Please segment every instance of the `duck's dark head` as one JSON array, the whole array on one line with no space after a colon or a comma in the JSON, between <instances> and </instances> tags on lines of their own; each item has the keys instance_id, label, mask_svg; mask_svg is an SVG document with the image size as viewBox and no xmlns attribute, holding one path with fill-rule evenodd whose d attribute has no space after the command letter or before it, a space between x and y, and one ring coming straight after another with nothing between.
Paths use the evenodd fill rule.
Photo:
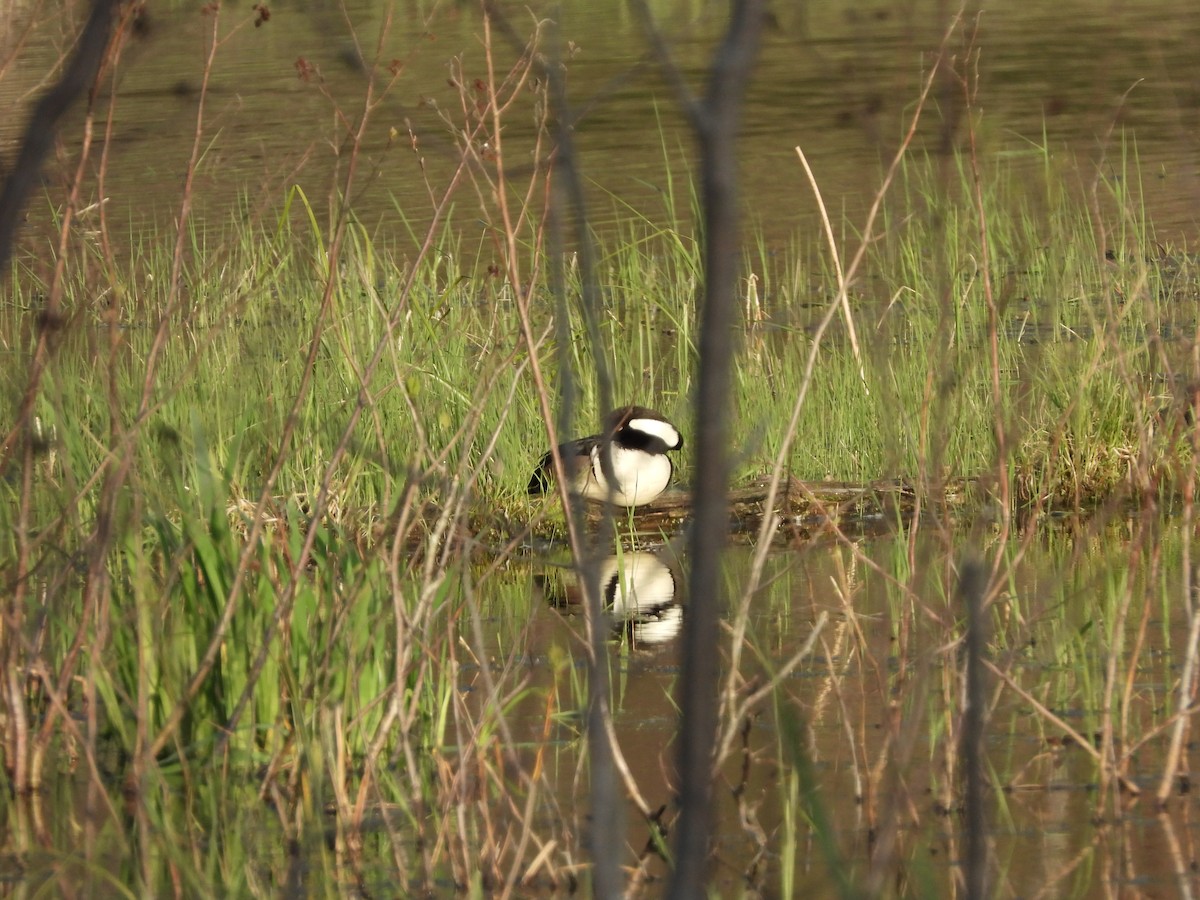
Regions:
<instances>
[{"instance_id":1,"label":"duck's dark head","mask_svg":"<svg viewBox=\"0 0 1200 900\"><path fill-rule=\"evenodd\" d=\"M640 449L650 453L663 453L683 447L683 439L677 428L661 414L654 410L640 406L628 406L613 411L605 417L605 434L615 442L632 449Z\"/></svg>"}]
</instances>

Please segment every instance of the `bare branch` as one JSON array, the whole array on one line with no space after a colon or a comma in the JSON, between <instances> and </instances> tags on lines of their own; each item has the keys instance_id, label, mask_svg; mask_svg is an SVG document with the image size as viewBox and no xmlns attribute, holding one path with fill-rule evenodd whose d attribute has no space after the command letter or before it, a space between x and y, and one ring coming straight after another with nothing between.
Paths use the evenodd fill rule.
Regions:
<instances>
[{"instance_id":1,"label":"bare branch","mask_svg":"<svg viewBox=\"0 0 1200 900\"><path fill-rule=\"evenodd\" d=\"M119 0L93 0L89 17L80 34L75 53L58 82L44 94L33 109L15 165L0 194L0 273L4 272L10 259L17 229L28 195L38 180L42 162L54 139L58 122L79 97L90 87L103 61Z\"/></svg>"}]
</instances>

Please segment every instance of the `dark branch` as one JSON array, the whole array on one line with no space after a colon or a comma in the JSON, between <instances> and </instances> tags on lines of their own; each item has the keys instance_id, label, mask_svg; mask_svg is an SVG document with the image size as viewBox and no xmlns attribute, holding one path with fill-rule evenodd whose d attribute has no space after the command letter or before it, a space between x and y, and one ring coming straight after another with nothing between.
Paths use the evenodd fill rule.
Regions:
<instances>
[{"instance_id":1,"label":"dark branch","mask_svg":"<svg viewBox=\"0 0 1200 900\"><path fill-rule=\"evenodd\" d=\"M676 846L676 864L668 896L680 900L705 896L712 799L712 765L717 719L719 611L723 599L721 557L728 531L728 408L733 358L739 252L736 142L746 85L757 51L764 11L762 0L735 0L728 31L713 60L707 94L695 120L701 149L706 280L700 320L700 349L695 407L696 463L693 485L694 509L688 613L685 622L680 701L682 716L679 747L680 823Z\"/></svg>"},{"instance_id":2,"label":"dark branch","mask_svg":"<svg viewBox=\"0 0 1200 900\"><path fill-rule=\"evenodd\" d=\"M25 203L38 180L42 162L52 144L59 121L75 101L88 90L95 78L106 51L119 0L93 0L89 17L81 32L76 49L60 80L40 98L30 117L16 163L0 194L0 273L4 272L10 260L17 229Z\"/></svg>"}]
</instances>

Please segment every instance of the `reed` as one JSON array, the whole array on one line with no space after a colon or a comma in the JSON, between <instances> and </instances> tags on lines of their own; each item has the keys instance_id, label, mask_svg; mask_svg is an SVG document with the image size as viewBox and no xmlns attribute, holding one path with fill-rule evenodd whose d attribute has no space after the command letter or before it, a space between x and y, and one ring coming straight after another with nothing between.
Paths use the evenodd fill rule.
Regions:
<instances>
[{"instance_id":1,"label":"reed","mask_svg":"<svg viewBox=\"0 0 1200 900\"><path fill-rule=\"evenodd\" d=\"M581 433L602 415L597 368L608 368L617 402L644 402L685 423L693 393L702 259L683 207L696 196L686 170L668 153L663 215L636 213L612 197L612 227L595 235L602 306L595 343L583 312L584 274L567 264L561 304L545 292L545 95L532 85L533 50L487 76L489 116L529 115L540 156L527 178L501 181L479 150L500 128L470 100L448 130L460 164L391 245L357 219L348 201L368 178L347 158L329 208L294 188L267 220L249 203L221 229L184 215L172 234L95 237L63 208L49 222L67 238L50 260L18 256L0 312L0 389L7 398L32 397L0 476L0 561L6 592L0 654L7 674L0 704L9 844L40 884L202 894L335 893L348 887L492 894L578 889L586 881L588 656L578 618L538 601L531 585L546 559L528 548L567 529L556 506L530 502L523 487L549 439L544 411L563 384L574 385ZM1160 524L1159 511L1190 506L1195 467L1190 348L1168 338L1193 320L1178 301L1196 292L1189 258L1161 253L1125 177L1075 197L1045 146L997 162L904 157L846 292L850 316L822 318L839 307L839 272L816 242L748 251L732 430L738 479L780 470L806 480L904 479L918 511L888 520L888 541L858 540L832 516L809 545L778 528L731 569L718 779L727 818L754 849L738 884L777 893L874 890L905 872L920 893L944 893L953 876L917 857L933 840L957 853L963 666L956 655L963 614L952 599L961 544L984 559L990 700L989 784L1015 790L1051 780L1068 747L1080 749L1076 770L1102 788L1096 811L1113 810L1149 770L1169 786L1177 765L1161 752L1188 719L1177 663L1196 654L1178 626L1181 572L1190 572L1188 535ZM647 703L673 714L671 665L626 636L607 642L613 731L634 862L648 887L665 864L675 791L662 761L625 752ZM468 199L486 215L489 239L468 244L454 203ZM947 486L970 483L975 501L952 523ZM590 542L620 555L631 520ZM1019 527L1069 512L1074 532ZM38 323L34 313L51 294L70 315ZM364 126L376 94L337 120ZM692 461L685 443L677 480L686 485ZM1144 525L1123 525L1129 507L1147 511ZM65 828L83 802L83 837ZM1017 817L993 790L990 812ZM39 342L50 348L31 381ZM337 132L360 148L362 131Z\"/></svg>"}]
</instances>

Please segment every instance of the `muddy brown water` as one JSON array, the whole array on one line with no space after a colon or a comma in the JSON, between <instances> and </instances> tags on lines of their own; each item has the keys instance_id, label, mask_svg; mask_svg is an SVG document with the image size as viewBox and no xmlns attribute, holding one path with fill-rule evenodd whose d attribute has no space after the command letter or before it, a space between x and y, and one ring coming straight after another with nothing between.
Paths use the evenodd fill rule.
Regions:
<instances>
[{"instance_id":1,"label":"muddy brown water","mask_svg":"<svg viewBox=\"0 0 1200 900\"><path fill-rule=\"evenodd\" d=\"M372 55L382 31L379 72L396 60L404 69L374 114L353 207L375 236L404 250L413 246L400 214L420 228L431 208L423 174L437 190L453 163L452 137L441 117L460 108L449 60L462 56L465 80L484 77L479 18L470 5L348 2L314 2L275 5L260 28L250 8L226 5L221 13L222 44L211 76L194 217L202 229L220 231L234 208L271 222L287 187L299 184L321 211L346 134L335 125L335 105L353 119L360 111L365 82L361 58ZM1200 191L1200 21L1189 4L1156 0L982 4L947 44L952 63L933 92L913 150L935 155L969 146L959 73L977 68L976 131L980 153L1035 173L1049 162L1084 194L1098 179L1140 192L1146 216L1164 243L1194 241ZM741 153L747 211L773 248L814 241L817 209L793 148L804 148L833 215L857 223L879 180L879 166L896 148L954 4L776 4L747 101ZM635 212L662 224L670 195L684 223L690 206L684 175L693 147L671 91L645 56L645 40L624 4L506 5L515 29L526 34L535 15L558 20L577 120L575 132L595 225ZM109 154L105 190L112 234L135 245L155 228L170 228L178 212L181 181L191 149L211 15L185 5L154 5L119 66L110 141L99 129L95 139ZM8 0L0 57L13 59L0 78L0 109L24 110L43 83L69 28L51 7ZM698 90L720 25L720 3L651 3L681 70ZM487 240L474 195L464 191L451 218L465 254L474 254ZM530 112L524 108L505 125L512 168L524 164ZM78 116L64 132L64 151L48 167L52 187L71 169L81 136ZM0 149L11 158L22 115L0 116ZM42 201L32 205L34 227L45 215ZM500 64L515 57L506 47L496 52ZM419 155L410 148L409 127L418 138ZM99 199L93 182L84 201Z\"/></svg>"},{"instance_id":2,"label":"muddy brown water","mask_svg":"<svg viewBox=\"0 0 1200 900\"><path fill-rule=\"evenodd\" d=\"M752 689L798 650L823 615L828 618L812 655L787 676L774 700L758 706L738 736L716 787L720 813L715 882L722 896L780 896L779 874L789 855L784 810L788 804L789 729L797 729L810 764L817 806L829 824L842 868L859 888L873 883L900 896L952 896L964 847L951 730L962 687L957 647L964 615L944 587L954 559L986 544L957 535L950 555L919 542L919 570L906 575L906 542L896 537L810 543L768 557L763 588L753 597L740 688ZM1090 755L1029 701L991 679L986 755L995 788L987 807L996 896L1186 896L1196 890L1196 796L1179 781L1163 816L1153 813L1166 742L1160 729L1173 705L1187 633L1177 535L1164 534L1158 573L1150 574L1151 554L1129 553L1130 522L1055 528L1032 539L993 607L992 659L1039 703L1089 741L1096 739L1105 640L1116 622L1114 582L1131 584L1125 657L1117 675L1130 692L1118 753L1145 736L1159 735L1137 749L1123 771L1145 794L1140 800L1101 786ZM678 628L687 612L686 579L667 553L652 549L647 554L625 553L603 570L602 581L622 572L611 619L616 730L622 753L648 806L671 819L676 717L672 696L680 670ZM521 646L533 690L525 738L543 740L545 692L564 692L563 654L581 659L582 615L562 601L558 572L533 577L543 604L534 607ZM833 896L832 863L806 823L799 823L793 848L795 896ZM588 801L569 753L556 780L564 806L585 828ZM728 557L731 593L748 580L753 550L738 547ZM650 852L638 876L646 897L659 895L665 866ZM652 828L631 803L626 837L633 848L643 848ZM678 616L664 605L664 572L672 570ZM578 722L569 721L552 736L572 747ZM1184 772L1200 763L1200 747L1185 743ZM909 597L881 572L906 581ZM889 859L873 877L871 859Z\"/></svg>"},{"instance_id":3,"label":"muddy brown water","mask_svg":"<svg viewBox=\"0 0 1200 900\"><path fill-rule=\"evenodd\" d=\"M990 679L985 748L988 769L987 820L994 897L1187 897L1199 890L1198 795L1177 782L1161 816L1153 805L1187 639L1181 531L1172 521L1147 534L1136 519L1046 526L1002 544L991 529L909 540L901 534L860 539L808 541L768 555L761 588L752 596L737 687L743 697L797 653L825 620L812 651L739 726L714 788L719 811L712 884L720 897L785 897L783 869L792 869L791 897L836 897L835 869L857 888L878 888L881 896L946 897L958 895L963 843L954 732L960 700L962 614L950 590L955 562L967 553L999 554L1011 562L991 611L990 657L1029 697ZM564 569L532 556L513 562L489 583L499 601L479 591L485 645L465 647L458 673L459 694L475 716L492 705L479 660L485 660L507 698L504 714L522 770L545 773L531 827L541 843L569 844L587 833L589 805L577 687L583 681L583 625ZM621 578L609 595L615 734L638 793L669 829L673 819L676 710L673 697L679 675L679 628L687 614L687 581L673 554L649 544L604 566L603 579ZM18 893L49 885L94 886L97 896L115 896L137 866L138 852L110 827L104 802L62 777L30 808L20 799L7 806L1 872ZM326 871L335 821L329 811L308 820L297 840L301 858L284 864L276 812L259 794L260 776L234 773L225 789L241 792L246 812L235 816L256 884L281 886L288 870L286 896L311 896L338 884L351 896L403 896L389 850L372 848L354 874ZM1122 773L1144 793L1140 800L1101 785L1090 754L1070 741L1066 727L1091 740L1098 726L1109 642L1118 621L1126 623L1117 675L1117 753L1132 751ZM623 792L631 897L662 896L666 866L646 845L652 826ZM753 548L735 547L727 555L726 585L735 599L749 580ZM111 800L152 854L179 836L138 829L115 780ZM377 838L413 847L408 815L396 808ZM832 856L794 800L802 789L826 824ZM471 749L467 769L504 755L494 743ZM494 799L494 825L503 835L513 797ZM1195 773L1200 749L1188 734L1181 770ZM201 814L192 833L211 853L222 835L205 831ZM546 872L515 896L547 896ZM461 896L447 872L435 886L433 896ZM190 822L188 790L179 790L178 816ZM448 746L435 755L453 769L457 750ZM728 670L728 638L721 654Z\"/></svg>"},{"instance_id":4,"label":"muddy brown water","mask_svg":"<svg viewBox=\"0 0 1200 900\"><path fill-rule=\"evenodd\" d=\"M936 717L955 688L952 643L960 616L946 607L947 579L921 582L921 609L908 611L893 584L869 574L867 558L891 572L906 550L902 540L885 536L848 547L827 543L772 552L751 621L750 640L764 655L757 676L796 652L823 611L829 616L819 647L784 681L782 706L800 723L839 851L861 884L884 838L901 847L885 875L898 895L949 896L961 850L960 818L940 809L951 777ZM1194 242L1200 196L1200 18L1188 3L1059 1L986 5L972 46L956 34L951 51L960 60L977 51L980 80L974 103L982 152L1037 171L1046 163L1042 146L1084 194L1096 178L1137 183L1146 214L1163 242ZM894 150L946 21L946 4L779 4L748 96L742 156L747 210L774 248L813 239L816 207L793 148L803 146L831 208L858 222L878 180L880 161ZM1022 698L992 686L997 698L988 725L989 760L1000 786L989 811L999 896L1184 895L1198 891L1195 794L1177 794L1164 817L1145 801L1098 824L1096 768ZM198 175L195 220L215 235L241 203L270 222L287 187L299 184L320 208L329 191L338 133L330 98L356 112L365 86L340 5L314 2L273 6L269 23L237 30L218 54L206 114L206 153ZM643 59L645 43L624 5L575 3L561 15L562 40L575 44L568 68L582 165L596 224L611 223L620 203L662 222L671 189L686 221L687 188L664 173L692 159L691 143L668 88ZM126 51L117 80L105 195L114 232L134 245L174 221L193 135L209 17L186 5L151 7L145 33ZM1076 540L1040 538L1022 561L998 607L997 624L1009 627L1007 667L1026 689L1084 734L1092 733L1101 668L1077 663L1104 645L1088 637L1113 620L1094 613L1110 578L1150 576L1126 564L1128 533L1119 527ZM366 142L368 179L353 206L378 239L404 249L412 245L401 212L420 230L430 206L406 132L411 124L435 185L454 158L438 109L455 109L447 61L462 53L467 77L481 76L477 16L451 3L426 16L416 3L393 10L380 59L404 59L404 73L377 112ZM634 778L651 806L669 804L679 626L687 606L664 602L616 624L613 643L617 732ZM717 880L722 893L778 890L788 766L779 764L780 709L758 712L723 773ZM1128 735L1150 734L1167 718L1186 631L1183 604L1170 598L1145 605L1138 594L1144 640L1131 678ZM8 2L0 58L15 57L0 77L0 109L28 108L67 33L58 8ZM550 662L564 648L579 658L580 617L546 599L554 589L532 565L513 576L529 581L528 617L493 619L494 634L518 638L533 688L550 688L563 673ZM655 4L681 67L699 85L717 28L710 3ZM950 79L938 85L915 148L934 154L967 146L960 88ZM802 822L794 856L798 894L828 896L830 864ZM584 811L570 729L564 725L558 786L564 808ZM386 17L383 5L350 2L344 7L369 49ZM1131 762L1130 775L1150 792L1162 761L1162 739L1149 742ZM47 172L52 198L79 148L77 114ZM451 221L472 254L486 237L466 195ZM1161 584L1181 584L1177 530L1165 532ZM11 160L22 116L0 116L0 151ZM749 550L730 557L730 593L747 577ZM631 808L626 835L635 848L645 843L648 826ZM222 13L223 31L252 12L229 4ZM645 561L653 596L666 590L661 570ZM948 572L950 554L921 559L938 576ZM662 866L649 858L647 896L655 896ZM676 600L686 604L686 584L668 559ZM31 205L30 231L44 223L45 201ZM544 720L531 708L524 720L533 739ZM320 73L306 81L296 77L300 58ZM510 12L522 28L530 17L515 3ZM1199 762L1189 742L1186 769ZM915 725L898 727L898 709ZM517 141L528 123L512 123ZM100 199L92 183L84 200Z\"/></svg>"}]
</instances>

